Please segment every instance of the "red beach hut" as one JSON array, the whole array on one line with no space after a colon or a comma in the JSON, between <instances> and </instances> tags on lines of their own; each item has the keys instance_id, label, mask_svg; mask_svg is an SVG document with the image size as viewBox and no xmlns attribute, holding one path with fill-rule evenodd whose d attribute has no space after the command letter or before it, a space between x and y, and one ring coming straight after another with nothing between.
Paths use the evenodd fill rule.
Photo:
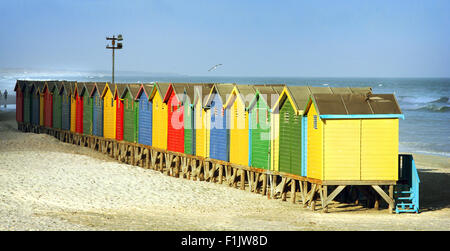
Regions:
<instances>
[{"instance_id":1,"label":"red beach hut","mask_svg":"<svg viewBox=\"0 0 450 251\"><path fill-rule=\"evenodd\" d=\"M76 103L76 133L78 133L82 134L83 132L83 96L81 96L81 92L83 88L84 84L85 83L78 82L76 85L75 91Z\"/></svg>"},{"instance_id":2,"label":"red beach hut","mask_svg":"<svg viewBox=\"0 0 450 251\"><path fill-rule=\"evenodd\" d=\"M185 84L171 84L168 90L165 95L164 99L164 103L167 103L168 111L168 121L167 144L167 150L170 151L184 153L184 108L183 104L185 95Z\"/></svg>"},{"instance_id":3,"label":"red beach hut","mask_svg":"<svg viewBox=\"0 0 450 251\"><path fill-rule=\"evenodd\" d=\"M23 93L25 89L25 82L20 81L22 80L17 80L14 90L16 93L16 121L19 122L23 122L24 105Z\"/></svg>"},{"instance_id":4,"label":"red beach hut","mask_svg":"<svg viewBox=\"0 0 450 251\"><path fill-rule=\"evenodd\" d=\"M115 92L114 97L116 104L116 140L123 141L124 117L124 103L122 98L121 100L121 95L125 89L126 88L126 84L116 84Z\"/></svg>"},{"instance_id":5,"label":"red beach hut","mask_svg":"<svg viewBox=\"0 0 450 251\"><path fill-rule=\"evenodd\" d=\"M49 91L53 89L54 83L52 82L46 82L44 88L44 126L47 127L52 127L53 117L53 96L51 92Z\"/></svg>"}]
</instances>

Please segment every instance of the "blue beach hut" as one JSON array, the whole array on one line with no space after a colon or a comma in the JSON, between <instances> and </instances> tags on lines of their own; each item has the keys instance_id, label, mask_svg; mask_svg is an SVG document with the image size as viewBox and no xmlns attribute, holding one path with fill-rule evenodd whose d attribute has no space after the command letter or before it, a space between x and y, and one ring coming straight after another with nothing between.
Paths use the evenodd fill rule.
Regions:
<instances>
[{"instance_id":1,"label":"blue beach hut","mask_svg":"<svg viewBox=\"0 0 450 251\"><path fill-rule=\"evenodd\" d=\"M142 84L136 96L136 101L138 101L139 105L138 128L138 143L145 145L152 146L152 132L153 104L151 100L149 100L153 88L153 84Z\"/></svg>"},{"instance_id":2,"label":"blue beach hut","mask_svg":"<svg viewBox=\"0 0 450 251\"><path fill-rule=\"evenodd\" d=\"M103 137L103 100L101 96L106 85L106 83L95 83L90 96L92 97L93 103L93 129L92 134L99 137Z\"/></svg>"},{"instance_id":3,"label":"blue beach hut","mask_svg":"<svg viewBox=\"0 0 450 251\"><path fill-rule=\"evenodd\" d=\"M60 90L60 94L62 98L61 101L61 126L63 130L70 130L71 114L71 95L72 87L73 83L64 81Z\"/></svg>"},{"instance_id":4,"label":"blue beach hut","mask_svg":"<svg viewBox=\"0 0 450 251\"><path fill-rule=\"evenodd\" d=\"M228 109L224 109L224 105L226 101L227 96L231 93L235 85L233 84L214 84L208 97L206 105L210 110L210 158L225 161L229 161L229 124L227 112L228 113Z\"/></svg>"}]
</instances>

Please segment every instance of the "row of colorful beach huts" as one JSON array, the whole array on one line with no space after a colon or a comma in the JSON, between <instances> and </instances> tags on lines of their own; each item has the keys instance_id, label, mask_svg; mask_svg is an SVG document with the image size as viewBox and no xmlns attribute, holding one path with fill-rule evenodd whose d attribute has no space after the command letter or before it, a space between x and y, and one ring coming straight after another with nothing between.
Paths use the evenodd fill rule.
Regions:
<instances>
[{"instance_id":1,"label":"row of colorful beach huts","mask_svg":"<svg viewBox=\"0 0 450 251\"><path fill-rule=\"evenodd\" d=\"M145 84L117 84L94 82L48 81L26 81L18 80L15 88L16 94L17 122L52 128L150 146L162 150L224 161L239 165L279 172L325 181L398 181L398 156L399 120L404 117L393 94L373 94L371 88L345 88L275 85L265 85L162 83L157 82Z\"/></svg>"}]
</instances>

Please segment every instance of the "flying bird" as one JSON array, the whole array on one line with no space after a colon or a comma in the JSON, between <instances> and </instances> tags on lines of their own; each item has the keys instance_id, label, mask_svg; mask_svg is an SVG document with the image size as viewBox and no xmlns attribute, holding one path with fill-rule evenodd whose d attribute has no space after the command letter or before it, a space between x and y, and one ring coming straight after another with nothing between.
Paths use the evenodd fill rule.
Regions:
<instances>
[{"instance_id":1,"label":"flying bird","mask_svg":"<svg viewBox=\"0 0 450 251\"><path fill-rule=\"evenodd\" d=\"M214 70L218 67L222 65L223 64L218 64L214 66L208 70L209 72Z\"/></svg>"}]
</instances>

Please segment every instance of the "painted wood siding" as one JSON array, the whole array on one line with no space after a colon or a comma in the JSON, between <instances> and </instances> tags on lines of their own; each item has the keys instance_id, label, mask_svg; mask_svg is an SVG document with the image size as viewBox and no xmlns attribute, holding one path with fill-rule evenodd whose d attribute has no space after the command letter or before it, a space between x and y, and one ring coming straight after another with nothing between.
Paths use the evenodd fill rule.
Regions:
<instances>
[{"instance_id":1,"label":"painted wood siding","mask_svg":"<svg viewBox=\"0 0 450 251\"><path fill-rule=\"evenodd\" d=\"M61 129L62 127L62 118L61 114L62 110L62 105L61 101L62 97L59 93L59 91L56 87L55 91L52 96L53 96L53 120L52 125L53 123L53 128Z\"/></svg>"},{"instance_id":2,"label":"painted wood siding","mask_svg":"<svg viewBox=\"0 0 450 251\"><path fill-rule=\"evenodd\" d=\"M158 91L157 90L152 101L153 103L153 111L152 134L153 146L160 149L167 150L167 130L168 126L167 124L168 120L167 105L163 101Z\"/></svg>"},{"instance_id":3,"label":"painted wood siding","mask_svg":"<svg viewBox=\"0 0 450 251\"><path fill-rule=\"evenodd\" d=\"M16 121L19 122L23 122L23 93L21 89L22 88L17 88L16 91Z\"/></svg>"},{"instance_id":4,"label":"painted wood siding","mask_svg":"<svg viewBox=\"0 0 450 251\"><path fill-rule=\"evenodd\" d=\"M116 103L114 100L112 91L111 91L108 86L105 95L104 93L103 100L103 133L105 138L110 139L115 139L116 137L116 113L117 115Z\"/></svg>"},{"instance_id":5,"label":"painted wood siding","mask_svg":"<svg viewBox=\"0 0 450 251\"><path fill-rule=\"evenodd\" d=\"M40 94L39 95L39 124L40 126L44 126L45 116L44 118L45 108L45 103L44 94L42 93Z\"/></svg>"},{"instance_id":6,"label":"painted wood siding","mask_svg":"<svg viewBox=\"0 0 450 251\"><path fill-rule=\"evenodd\" d=\"M70 99L71 105L71 112L70 117L71 115L70 126L70 131L72 132L76 132L77 124L77 114L76 116L77 110L77 100L76 95L71 95Z\"/></svg>"},{"instance_id":7,"label":"painted wood siding","mask_svg":"<svg viewBox=\"0 0 450 251\"><path fill-rule=\"evenodd\" d=\"M208 125L207 121L209 120L208 114L209 116L209 114L206 110L202 108L201 99L199 99L195 105L195 111L194 109L195 117L195 132L196 140L195 138L196 144L196 155L202 157L209 157L209 142L210 144L209 138L209 134Z\"/></svg>"},{"instance_id":8,"label":"painted wood siding","mask_svg":"<svg viewBox=\"0 0 450 251\"><path fill-rule=\"evenodd\" d=\"M28 86L25 90L24 94L23 111L23 121L26 123L31 123L31 105L32 103L31 98L32 96L30 92L29 91Z\"/></svg>"},{"instance_id":9,"label":"painted wood siding","mask_svg":"<svg viewBox=\"0 0 450 251\"><path fill-rule=\"evenodd\" d=\"M293 174L297 175L301 175L301 154L302 150L301 145L301 125L302 119L300 115L296 115L293 107L289 99L287 97L285 101L281 107L279 120L280 124L279 131L279 171Z\"/></svg>"},{"instance_id":10,"label":"painted wood siding","mask_svg":"<svg viewBox=\"0 0 450 251\"><path fill-rule=\"evenodd\" d=\"M248 166L249 156L249 127L248 114L245 110L245 107L240 98L236 98L232 104L229 110L230 130L230 162L236 164L241 165Z\"/></svg>"},{"instance_id":11,"label":"painted wood siding","mask_svg":"<svg viewBox=\"0 0 450 251\"><path fill-rule=\"evenodd\" d=\"M279 171L279 114L278 112L270 114L272 115L271 127L271 170L278 171Z\"/></svg>"},{"instance_id":12,"label":"painted wood siding","mask_svg":"<svg viewBox=\"0 0 450 251\"><path fill-rule=\"evenodd\" d=\"M152 102L148 100L146 93L142 93L139 99L139 117L138 115L139 123L138 128L139 132L138 135L138 139L139 143L145 145L152 146L152 125L153 121L152 120L153 116L152 112L153 110L153 106Z\"/></svg>"},{"instance_id":13,"label":"painted wood siding","mask_svg":"<svg viewBox=\"0 0 450 251\"><path fill-rule=\"evenodd\" d=\"M184 153L184 107L179 105L180 103L176 96L174 91L172 91L167 103L168 111L168 117L167 146L167 150L170 151Z\"/></svg>"},{"instance_id":14,"label":"painted wood siding","mask_svg":"<svg viewBox=\"0 0 450 251\"><path fill-rule=\"evenodd\" d=\"M194 117L195 119L193 106L189 105L191 104L186 103L184 106L184 133L185 137L184 142L184 149L185 149L184 153L192 155L196 154L195 153L195 140L194 142L195 137L194 132L195 132L194 125Z\"/></svg>"},{"instance_id":15,"label":"painted wood siding","mask_svg":"<svg viewBox=\"0 0 450 251\"><path fill-rule=\"evenodd\" d=\"M61 126L63 130L71 130L71 119L72 121L71 114L71 97L67 95L62 95L61 106Z\"/></svg>"},{"instance_id":16,"label":"painted wood siding","mask_svg":"<svg viewBox=\"0 0 450 251\"><path fill-rule=\"evenodd\" d=\"M84 92L83 99L83 134L88 135L92 135L92 131L93 126L92 122L93 114L93 107L92 103L93 103L92 99L89 95L88 91L87 90Z\"/></svg>"},{"instance_id":17,"label":"painted wood siding","mask_svg":"<svg viewBox=\"0 0 450 251\"><path fill-rule=\"evenodd\" d=\"M323 166L324 172L323 176L325 180L360 180L360 169L361 131L361 120L357 119L347 119L343 120L326 120L324 130L324 151L324 161Z\"/></svg>"},{"instance_id":18,"label":"painted wood siding","mask_svg":"<svg viewBox=\"0 0 450 251\"><path fill-rule=\"evenodd\" d=\"M39 94L33 94L32 97L32 103L31 118L32 124L37 125L39 125L40 109L40 99Z\"/></svg>"},{"instance_id":19,"label":"painted wood siding","mask_svg":"<svg viewBox=\"0 0 450 251\"><path fill-rule=\"evenodd\" d=\"M226 161L229 161L229 136L227 124L227 119L228 111L223 108L223 104L221 100L219 95L215 95L211 103L210 130L210 158L215 159Z\"/></svg>"},{"instance_id":20,"label":"painted wood siding","mask_svg":"<svg viewBox=\"0 0 450 251\"><path fill-rule=\"evenodd\" d=\"M398 119L363 119L361 122L361 180L398 180L398 164L399 130L399 126Z\"/></svg>"},{"instance_id":21,"label":"painted wood siding","mask_svg":"<svg viewBox=\"0 0 450 251\"><path fill-rule=\"evenodd\" d=\"M98 91L99 90L95 90L93 97L93 119L92 123L93 127L93 135L100 137L103 137L103 106L104 108L103 100L100 95Z\"/></svg>"},{"instance_id":22,"label":"painted wood siding","mask_svg":"<svg viewBox=\"0 0 450 251\"><path fill-rule=\"evenodd\" d=\"M136 143L138 140L138 121L139 109L138 102L135 102L131 95L129 91L127 91L124 98L124 140L128 142Z\"/></svg>"},{"instance_id":23,"label":"painted wood siding","mask_svg":"<svg viewBox=\"0 0 450 251\"><path fill-rule=\"evenodd\" d=\"M52 127L53 123L53 96L47 87L46 89L45 87L44 98L44 126L47 127Z\"/></svg>"},{"instance_id":24,"label":"painted wood siding","mask_svg":"<svg viewBox=\"0 0 450 251\"><path fill-rule=\"evenodd\" d=\"M115 99L116 107L116 140L122 141L123 140L124 124L124 120L123 122L124 116L124 104L122 100L121 100L117 95Z\"/></svg>"},{"instance_id":25,"label":"painted wood siding","mask_svg":"<svg viewBox=\"0 0 450 251\"><path fill-rule=\"evenodd\" d=\"M78 95L76 97L76 132L82 134L83 132L83 107L84 109L83 101L83 97Z\"/></svg>"},{"instance_id":26,"label":"painted wood siding","mask_svg":"<svg viewBox=\"0 0 450 251\"><path fill-rule=\"evenodd\" d=\"M312 105L307 115L307 177L322 180L323 178L323 126L324 128L323 121L319 117L316 110L314 105Z\"/></svg>"},{"instance_id":27,"label":"painted wood siding","mask_svg":"<svg viewBox=\"0 0 450 251\"><path fill-rule=\"evenodd\" d=\"M269 111L269 108L265 102L259 98L258 99L254 107L251 111L251 123L250 127L251 139L251 149L250 153L251 165L253 167L260 168L268 170L270 166L270 157L271 151L270 147L271 143L270 137L271 123L271 115Z\"/></svg>"}]
</instances>

